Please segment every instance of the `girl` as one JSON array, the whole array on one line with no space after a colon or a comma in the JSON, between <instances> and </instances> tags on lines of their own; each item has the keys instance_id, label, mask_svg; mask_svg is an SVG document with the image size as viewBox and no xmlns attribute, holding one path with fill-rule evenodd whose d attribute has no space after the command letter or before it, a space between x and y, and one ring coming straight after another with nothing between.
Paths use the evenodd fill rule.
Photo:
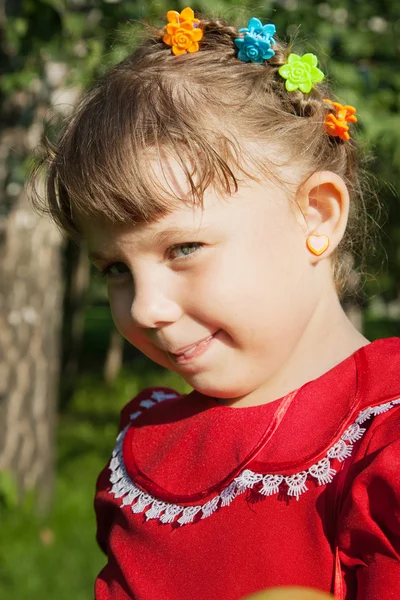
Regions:
<instances>
[{"instance_id":1,"label":"girl","mask_svg":"<svg viewBox=\"0 0 400 600\"><path fill-rule=\"evenodd\" d=\"M106 275L112 316L121 334L153 361L181 375L194 390L185 397L159 386L144 390L122 410L120 433L111 460L99 477L96 500L99 543L108 559L96 582L96 600L192 600L196 598L236 600L264 588L285 585L312 587L349 600L395 599L400 581L400 479L399 474L400 378L398 371L400 340L392 339L369 342L350 324L337 298L351 275L351 250L363 228L355 144L350 138L356 109L332 102L316 56L295 54L275 38L275 27L253 18L240 30L221 21L196 18L189 7L180 13L169 11L167 28L142 43L133 54L109 71L84 98L56 147L48 156L47 209L65 232L87 242L92 262Z\"/></svg>"}]
</instances>

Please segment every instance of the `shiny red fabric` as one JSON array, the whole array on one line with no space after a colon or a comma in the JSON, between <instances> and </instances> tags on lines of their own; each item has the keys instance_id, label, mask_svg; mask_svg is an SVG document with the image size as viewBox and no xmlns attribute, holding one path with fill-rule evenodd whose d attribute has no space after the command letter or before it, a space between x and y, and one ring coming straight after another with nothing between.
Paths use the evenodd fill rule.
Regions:
<instances>
[{"instance_id":1,"label":"shiny red fabric","mask_svg":"<svg viewBox=\"0 0 400 600\"><path fill-rule=\"evenodd\" d=\"M398 598L400 589L400 405L362 425L368 428L362 439L354 445L352 456L342 463L332 462L338 473L331 483L321 486L307 479L308 490L297 499L283 492L266 498L252 489L234 499L230 506L220 508L209 517L183 526L162 524L156 520L146 521L144 514L135 514L110 493L109 468L105 468L99 477L95 504L98 524L98 540L109 561L97 578L95 589L96 600L216 600L237 600L260 589L282 585L302 585L336 593L347 600L386 600ZM123 461L128 475L138 486L158 499L187 506L205 503L227 486L245 467L259 473L289 475L306 470L321 459L355 420L360 410L400 398L400 339L377 340L360 350L327 373L286 397L262 406L235 409L218 405L215 401L196 392L161 403L145 411L129 426L123 442ZM122 410L121 429L129 423L129 417L152 392L146 389Z\"/></svg>"}]
</instances>

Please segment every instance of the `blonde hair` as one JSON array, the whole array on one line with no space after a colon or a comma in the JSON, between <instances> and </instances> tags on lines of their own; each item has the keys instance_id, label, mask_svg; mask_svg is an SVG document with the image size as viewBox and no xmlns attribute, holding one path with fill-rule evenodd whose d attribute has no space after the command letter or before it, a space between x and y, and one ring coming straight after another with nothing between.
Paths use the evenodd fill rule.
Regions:
<instances>
[{"instance_id":1,"label":"blonde hair","mask_svg":"<svg viewBox=\"0 0 400 600\"><path fill-rule=\"evenodd\" d=\"M323 123L330 108L322 99L332 97L325 83L315 85L310 94L286 91L285 82L277 71L286 60L291 48L278 40L274 46L275 56L263 64L244 63L238 59L234 39L239 36L238 30L220 20L204 20L200 21L204 33L199 52L176 57L162 41L163 31L158 31L144 41L131 55L108 71L82 99L56 145L45 139L45 153L33 176L35 182L42 169L46 169L46 193L44 199L37 193L34 198L35 207L50 214L59 227L75 240L81 238L76 215L119 223L140 223L153 221L167 214L179 201L167 184L155 176L151 163L164 152L178 161L186 176L193 202L201 204L204 192L211 185L226 194L234 193L243 177L256 177L249 165L254 164L260 176L277 177L276 162L251 155L245 142L259 142L282 151L284 165L301 165L305 179L315 171L328 169L342 177L349 189L351 200L350 217L345 236L333 258L334 277L339 292L345 289L352 272L352 257L358 242L365 242L366 214L363 205L357 166L357 148L353 140L345 142L326 134Z\"/></svg>"}]
</instances>

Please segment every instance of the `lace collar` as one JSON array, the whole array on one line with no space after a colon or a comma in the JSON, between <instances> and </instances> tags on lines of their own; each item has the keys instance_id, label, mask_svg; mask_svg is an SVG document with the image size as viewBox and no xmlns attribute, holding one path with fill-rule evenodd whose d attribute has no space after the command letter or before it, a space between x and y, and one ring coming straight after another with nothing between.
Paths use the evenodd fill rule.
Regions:
<instances>
[{"instance_id":1,"label":"lace collar","mask_svg":"<svg viewBox=\"0 0 400 600\"><path fill-rule=\"evenodd\" d=\"M360 411L353 424L349 426L340 438L328 451L326 456L306 470L288 475L258 473L246 468L226 487L217 495L203 504L184 506L159 500L138 487L128 474L123 462L122 447L125 435L131 424L130 422L120 433L109 465L111 489L109 493L121 501L121 507L130 506L133 514L144 513L147 520L156 519L165 524L177 522L180 526L191 523L198 514L201 519L210 517L217 509L229 506L235 498L250 489L264 496L271 496L278 493L285 487L286 494L297 499L308 490L307 483L310 479L315 481L319 486L331 483L337 472L332 466L332 461L336 460L342 462L351 456L355 442L361 439L367 429L361 426L372 418L387 411L400 404L400 398ZM138 418L146 410L166 400L176 398L178 394L168 394L158 389L151 393L150 397L141 401L139 410L130 415L131 422Z\"/></svg>"}]
</instances>

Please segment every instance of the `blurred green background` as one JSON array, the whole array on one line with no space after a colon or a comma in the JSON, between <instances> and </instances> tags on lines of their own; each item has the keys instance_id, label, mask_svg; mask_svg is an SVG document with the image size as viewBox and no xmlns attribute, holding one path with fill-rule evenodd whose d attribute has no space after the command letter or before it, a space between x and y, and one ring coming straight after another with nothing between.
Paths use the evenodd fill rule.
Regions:
<instances>
[{"instance_id":1,"label":"blurred green background","mask_svg":"<svg viewBox=\"0 0 400 600\"><path fill-rule=\"evenodd\" d=\"M106 303L104 284L90 275L81 253L70 246L63 247L65 295L63 314L63 352L56 430L56 478L51 508L37 512L36 491L27 492L21 503L12 474L6 470L0 473L0 600L81 600L93 597L93 580L105 561L94 541L95 530L92 503L96 476L108 459L116 434L119 410L137 391L149 385L168 385L184 391L186 386L173 375L149 363L115 336ZM400 176L400 71L399 67L400 11L397 0L361 0L322 2L291 0L268 1L258 4L244 0L206 0L191 5L192 9L218 15L246 27L250 15L274 22L281 37L295 37L297 51L314 51L342 101L357 106L359 140L372 159L370 166L375 190L384 209L381 217L381 243L371 248L369 275L362 295L347 301L349 310L370 339L400 334L400 212L398 195ZM0 0L0 99L3 106L1 128L6 129L30 127L35 120L39 125L55 113L55 132L58 121L68 114L80 91L107 68L125 57L138 41L142 22L150 21L162 26L167 9L183 9L187 3L149 2L130 0ZM16 192L23 186L30 152L19 151L6 154L1 209L5 221ZM86 272L86 281L74 297L70 287L79 268ZM18 111L14 100L22 97Z\"/></svg>"}]
</instances>

